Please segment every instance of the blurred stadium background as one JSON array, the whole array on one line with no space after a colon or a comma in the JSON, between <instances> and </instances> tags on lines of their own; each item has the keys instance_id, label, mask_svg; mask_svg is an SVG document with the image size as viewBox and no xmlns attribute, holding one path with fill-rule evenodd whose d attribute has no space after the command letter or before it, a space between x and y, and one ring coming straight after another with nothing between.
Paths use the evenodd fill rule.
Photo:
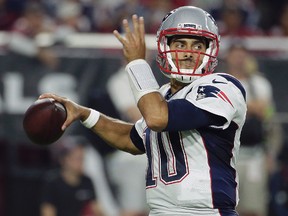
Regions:
<instances>
[{"instance_id":1,"label":"blurred stadium background","mask_svg":"<svg viewBox=\"0 0 288 216\"><path fill-rule=\"evenodd\" d=\"M81 7L81 14L92 20L91 27L87 30L62 31L62 33L48 32L39 32L32 37L28 34L24 33L25 38L37 48L51 51L57 60L57 66L43 63L36 55L28 55L24 50L30 48L22 47L13 49L11 41L15 32L20 32L24 24L20 24L20 29L13 29L14 24L23 17L28 1L7 0L0 4L0 50L0 216L39 216L39 196L40 180L44 172L53 165L49 149L33 145L25 136L22 126L22 118L25 111L32 102L43 92L53 92L70 98L82 104L97 107L109 113L111 107L106 95L106 82L111 75L117 72L123 63L121 46L111 33L113 29L118 29L122 18L135 12L139 12L146 16L151 12L160 22L161 20L154 11L160 10L166 13L170 7L187 4L204 6L211 11L218 9L218 14L225 6L225 1L216 1L211 5L206 1L165 1L158 5L150 1L106 1L71 1L78 4L71 6L71 11L58 11L63 17L77 12ZM223 35L221 42L220 65L225 55L225 51L230 44L240 39L245 42L250 51L256 56L259 65L259 69L272 83L275 102L275 114L272 121L276 128L280 125L282 131L274 142L281 145L288 139L288 84L288 30L286 35L271 33L275 26L279 27L278 16L277 12L285 1L273 1L274 5L270 4L270 1L244 0L238 2L246 14L246 24L242 23L242 27L246 25L252 28L259 28L262 33L231 35ZM146 40L148 49L147 57L153 66L153 70L159 82L162 83L167 81L158 70L154 58L156 51L155 31L152 27L153 20L148 20L149 29ZM53 9L53 1L32 1L49 9L45 16L54 17L57 9ZM87 132L76 124L65 133L77 133L92 136ZM12 19L9 27L1 27L1 17ZM98 150L103 155L111 150L107 147L98 144ZM5 9L11 16L2 16ZM218 16L219 22L223 25L223 20ZM58 23L54 20L53 26ZM62 0L61 3L69 0ZM92 142L102 142L97 140Z\"/></svg>"}]
</instances>

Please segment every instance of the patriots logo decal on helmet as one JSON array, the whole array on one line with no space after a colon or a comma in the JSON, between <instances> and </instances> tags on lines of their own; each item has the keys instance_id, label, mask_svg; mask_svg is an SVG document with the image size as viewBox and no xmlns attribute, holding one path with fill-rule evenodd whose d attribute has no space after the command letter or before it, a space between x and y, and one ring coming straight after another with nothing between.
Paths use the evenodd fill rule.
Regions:
<instances>
[{"instance_id":1,"label":"patriots logo decal on helmet","mask_svg":"<svg viewBox=\"0 0 288 216\"><path fill-rule=\"evenodd\" d=\"M214 86L208 85L204 86L199 86L197 92L197 96L196 100L199 100L210 97L214 97L219 98L224 101L228 103L233 107L234 107L232 103L229 99L225 93L218 88Z\"/></svg>"}]
</instances>

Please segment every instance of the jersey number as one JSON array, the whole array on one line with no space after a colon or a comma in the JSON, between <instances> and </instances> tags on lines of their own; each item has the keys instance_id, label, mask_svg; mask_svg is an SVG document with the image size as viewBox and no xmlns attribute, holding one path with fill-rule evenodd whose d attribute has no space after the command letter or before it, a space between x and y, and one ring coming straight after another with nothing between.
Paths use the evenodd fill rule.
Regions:
<instances>
[{"instance_id":1,"label":"jersey number","mask_svg":"<svg viewBox=\"0 0 288 216\"><path fill-rule=\"evenodd\" d=\"M187 176L189 172L187 162L187 158L184 149L181 134L177 132L157 133L157 145L151 145L152 138L150 129L146 129L145 134L145 139L146 151L148 159L148 164L146 180L146 188L157 186L157 176L155 176L154 172L159 163L159 176L161 181L165 184L172 184L181 181ZM152 152L156 152L157 150L158 154ZM152 149L156 147L158 149ZM154 158L158 155L160 155L156 158Z\"/></svg>"}]
</instances>

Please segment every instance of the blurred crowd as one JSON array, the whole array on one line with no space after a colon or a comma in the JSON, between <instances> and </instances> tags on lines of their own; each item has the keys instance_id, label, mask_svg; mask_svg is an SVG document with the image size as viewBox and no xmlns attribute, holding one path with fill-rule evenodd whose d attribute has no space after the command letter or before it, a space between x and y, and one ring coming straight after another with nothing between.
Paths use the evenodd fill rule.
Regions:
<instances>
[{"instance_id":1,"label":"blurred crowd","mask_svg":"<svg viewBox=\"0 0 288 216\"><path fill-rule=\"evenodd\" d=\"M65 44L66 37L74 33L111 33L116 29L121 33L121 20L125 18L130 19L133 13L145 17L145 29L148 34L156 34L158 28L164 16L171 10L180 6L189 5L197 6L209 12L215 18L219 28L220 35L229 38L250 36L288 36L288 4L287 0L278 0L273 2L266 0L216 0L212 1L204 0L121 0L114 1L110 0L4 0L0 0L0 31L6 32L6 38L1 37L0 46L0 51L9 51L23 56L36 58L45 65L52 69L56 69L59 63L52 51L46 48L52 45L59 44ZM51 40L42 40L46 32Z\"/></svg>"},{"instance_id":2,"label":"blurred crowd","mask_svg":"<svg viewBox=\"0 0 288 216\"><path fill-rule=\"evenodd\" d=\"M186 5L191 5L198 6L208 11L216 20L219 25L220 32L222 36L230 35L235 36L273 35L280 36L288 36L288 2L284 0L271 1L267 0L216 0L212 1L204 0L121 0L114 1L110 0L10 0L0 0L0 31L21 31L26 33L32 35L40 31L54 32L60 38L70 33L77 32L92 32L111 33L114 29L121 30L121 19L131 17L132 14L136 13L140 16L145 16L146 28L147 33L155 34L159 23L167 12L176 7Z\"/></svg>"}]
</instances>

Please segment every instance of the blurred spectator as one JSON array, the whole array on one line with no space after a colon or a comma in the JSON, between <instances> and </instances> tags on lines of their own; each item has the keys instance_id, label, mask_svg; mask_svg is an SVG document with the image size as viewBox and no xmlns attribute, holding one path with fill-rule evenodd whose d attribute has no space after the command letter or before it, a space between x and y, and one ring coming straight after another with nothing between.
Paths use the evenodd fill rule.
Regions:
<instances>
[{"instance_id":1,"label":"blurred spectator","mask_svg":"<svg viewBox=\"0 0 288 216\"><path fill-rule=\"evenodd\" d=\"M58 42L62 42L65 38L65 37L70 35L71 34L79 32L90 32L92 28L90 21L84 16L82 14L82 6L79 2L71 0L62 0L57 4L56 13L56 22L57 26L55 32L54 31L55 39Z\"/></svg>"},{"instance_id":2,"label":"blurred spectator","mask_svg":"<svg viewBox=\"0 0 288 216\"><path fill-rule=\"evenodd\" d=\"M148 215L148 207L146 203L145 182L146 161L147 159L145 155L140 156L136 156L117 150L109 156L107 164L108 164L108 171L112 184L116 186L116 195L119 201L120 209L120 216L143 216ZM121 115L121 118L134 123L142 117L137 107L129 85L127 86L128 78L125 72L125 68L121 67L115 74L110 77L107 83L107 90L114 105Z\"/></svg>"},{"instance_id":3,"label":"blurred spectator","mask_svg":"<svg viewBox=\"0 0 288 216\"><path fill-rule=\"evenodd\" d=\"M283 5L288 1L286 0L280 0L274 1L268 0L264 0L258 1L260 0L254 2L257 2L257 7L259 10L261 15L259 18L259 24L260 28L264 30L265 32L269 32L270 29L274 26L278 24L279 18L280 13L281 15L281 10L283 7Z\"/></svg>"},{"instance_id":4,"label":"blurred spectator","mask_svg":"<svg viewBox=\"0 0 288 216\"><path fill-rule=\"evenodd\" d=\"M281 11L279 16L278 23L274 26L272 28L269 33L269 35L274 36L280 36L287 37L288 35L288 2L286 2L281 9Z\"/></svg>"},{"instance_id":5,"label":"blurred spectator","mask_svg":"<svg viewBox=\"0 0 288 216\"><path fill-rule=\"evenodd\" d=\"M109 19L113 22L114 29L109 30L109 32L111 32L115 29L121 31L122 25L122 24L118 22L118 20L122 20L125 18L130 18L133 13L137 14L140 16L144 16L145 12L146 12L145 9L142 4L140 4L139 0L124 0L122 1L121 1L110 10L109 9L109 14L111 15ZM105 22L101 24L101 29L103 29ZM116 27L115 25L116 22Z\"/></svg>"},{"instance_id":6,"label":"blurred spectator","mask_svg":"<svg viewBox=\"0 0 288 216\"><path fill-rule=\"evenodd\" d=\"M160 0L157 1L151 0L148 1L143 1L143 3L145 2L145 6L147 9L145 18L146 28L146 32L154 34L156 34L159 27L163 18L167 13L177 7L174 7L174 1Z\"/></svg>"},{"instance_id":7,"label":"blurred spectator","mask_svg":"<svg viewBox=\"0 0 288 216\"><path fill-rule=\"evenodd\" d=\"M122 66L117 72L110 77L107 83L107 89L113 103L116 108L119 112L121 116L122 119L128 120L131 122L135 122L141 118L141 114L135 103L134 97L133 96L129 85L127 85L128 79L127 75L126 75L124 66ZM121 91L118 90L120 89Z\"/></svg>"},{"instance_id":8,"label":"blurred spectator","mask_svg":"<svg viewBox=\"0 0 288 216\"><path fill-rule=\"evenodd\" d=\"M189 4L189 0L171 0L174 6L173 8L177 8L181 6L187 6Z\"/></svg>"},{"instance_id":9,"label":"blurred spectator","mask_svg":"<svg viewBox=\"0 0 288 216\"><path fill-rule=\"evenodd\" d=\"M95 26L94 32L110 33L115 29L117 29L118 23L117 19L119 11L115 10L120 6L118 5L123 5L125 0L112 1L114 0L108 0L104 1L96 1L94 4L94 11L93 22Z\"/></svg>"},{"instance_id":10,"label":"blurred spectator","mask_svg":"<svg viewBox=\"0 0 288 216\"><path fill-rule=\"evenodd\" d=\"M208 0L188 0L187 3L187 5L190 5L202 8L202 9L206 10L206 11L211 13L212 10L217 8L217 9L221 7L223 2L222 0L212 0L214 1ZM218 20L217 14L215 14L215 17L213 16L215 19L217 18Z\"/></svg>"},{"instance_id":11,"label":"blurred spectator","mask_svg":"<svg viewBox=\"0 0 288 216\"><path fill-rule=\"evenodd\" d=\"M89 21L91 28L91 32L94 28L95 30L94 13L96 4L95 6L95 0L80 0L80 2L82 6L82 15Z\"/></svg>"},{"instance_id":12,"label":"blurred spectator","mask_svg":"<svg viewBox=\"0 0 288 216\"><path fill-rule=\"evenodd\" d=\"M119 210L115 199L111 189L109 180L106 173L107 172L103 159L104 158L97 149L96 145L102 145L96 141L93 145L89 141L89 145L86 145L85 153L84 168L84 173L91 178L92 181L94 185L96 193L98 196L98 201L101 205L103 209L103 210L107 216L118 216L119 214Z\"/></svg>"},{"instance_id":13,"label":"blurred spectator","mask_svg":"<svg viewBox=\"0 0 288 216\"><path fill-rule=\"evenodd\" d=\"M41 216L93 216L102 216L103 214L101 207L97 201L93 184L90 178L83 174L83 168L85 148L84 143L82 139L70 136L62 138L58 143L55 143L55 153L60 166L60 169L56 171L50 171L45 178L45 183L43 189L43 193L40 210L41 212Z\"/></svg>"},{"instance_id":14,"label":"blurred spectator","mask_svg":"<svg viewBox=\"0 0 288 216\"><path fill-rule=\"evenodd\" d=\"M188 5L188 1L186 0L168 0L170 1L164 0L160 0L156 1L152 0L140 0L140 2L143 6L144 10L144 14L146 26L146 32L152 34L156 34L159 27L163 18L170 11L175 8L182 6Z\"/></svg>"},{"instance_id":15,"label":"blurred spectator","mask_svg":"<svg viewBox=\"0 0 288 216\"><path fill-rule=\"evenodd\" d=\"M243 127L240 139L241 143L238 160L237 167L239 175L239 197L240 199L238 207L239 216L265 216L267 212L268 197L268 177L267 160L268 154L264 151L271 148L267 142L267 148L265 145L265 124L271 116L272 100L272 88L270 83L263 75L258 72L257 63L253 57L249 53L245 46L238 41L231 46L227 52L226 61L226 71L237 78L242 84L246 90L247 112L246 121Z\"/></svg>"},{"instance_id":16,"label":"blurred spectator","mask_svg":"<svg viewBox=\"0 0 288 216\"><path fill-rule=\"evenodd\" d=\"M87 17L89 17L91 12L94 8L94 4L98 1L92 0L37 0L40 1L45 11L46 15L52 18L56 18L57 16L57 11L59 6L62 6L63 3L75 3L81 7L81 14Z\"/></svg>"},{"instance_id":17,"label":"blurred spectator","mask_svg":"<svg viewBox=\"0 0 288 216\"><path fill-rule=\"evenodd\" d=\"M20 3L16 1L6 0L0 0L0 31L7 31L11 29L14 23L20 16L23 8L22 8L25 1L22 1L22 4L18 4Z\"/></svg>"},{"instance_id":18,"label":"blurred spectator","mask_svg":"<svg viewBox=\"0 0 288 216\"><path fill-rule=\"evenodd\" d=\"M260 14L252 0L239 1L237 0L222 0L222 4L218 4L217 8L211 8L211 15L216 19L219 26L219 31L222 36L231 36L235 37L251 36L262 35L262 31L257 26Z\"/></svg>"},{"instance_id":19,"label":"blurred spectator","mask_svg":"<svg viewBox=\"0 0 288 216\"><path fill-rule=\"evenodd\" d=\"M270 203L270 215L273 216L281 216L288 215L288 156L287 158L288 152L288 143L287 141L283 143L283 145L281 151L280 151L278 156L279 168L276 172L271 175L270 188L270 193L271 191L270 198L271 196Z\"/></svg>"},{"instance_id":20,"label":"blurred spectator","mask_svg":"<svg viewBox=\"0 0 288 216\"><path fill-rule=\"evenodd\" d=\"M11 51L21 55L33 58L36 58L45 65L50 68L55 68L58 64L58 59L50 49L45 46L51 45L50 42L47 44L42 44L40 40L37 39L41 33L49 33L53 32L54 26L53 22L51 20L47 20L44 12L39 4L34 3L27 4L23 16L17 19L11 31L11 37L7 48Z\"/></svg>"},{"instance_id":21,"label":"blurred spectator","mask_svg":"<svg viewBox=\"0 0 288 216\"><path fill-rule=\"evenodd\" d=\"M146 32L156 34L157 29L156 26L158 27L162 19L171 9L179 6L183 6L187 4L187 0L160 0L156 1L150 0L120 0L118 1L110 1L98 3L95 7L95 15L96 31L103 32L111 33L115 29L121 31L121 26L118 21L126 18L130 18L134 14L145 17L146 28Z\"/></svg>"},{"instance_id":22,"label":"blurred spectator","mask_svg":"<svg viewBox=\"0 0 288 216\"><path fill-rule=\"evenodd\" d=\"M219 26L220 34L223 36L236 36L240 37L249 36L254 36L261 35L262 33L259 29L255 28L251 28L251 27L245 24L245 11L244 11L239 8L224 8L221 14L222 25Z\"/></svg>"}]
</instances>

